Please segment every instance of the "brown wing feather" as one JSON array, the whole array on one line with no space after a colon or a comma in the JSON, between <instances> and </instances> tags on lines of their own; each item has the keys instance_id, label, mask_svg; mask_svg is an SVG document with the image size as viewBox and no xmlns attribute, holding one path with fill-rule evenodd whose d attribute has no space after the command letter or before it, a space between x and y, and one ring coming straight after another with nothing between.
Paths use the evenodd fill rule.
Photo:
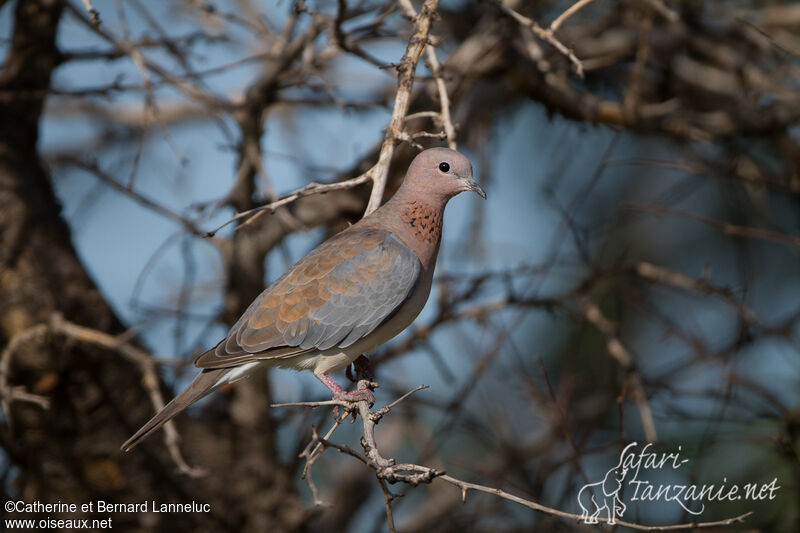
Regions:
<instances>
[{"instance_id":1,"label":"brown wing feather","mask_svg":"<svg viewBox=\"0 0 800 533\"><path fill-rule=\"evenodd\" d=\"M388 231L352 227L320 245L292 267L261 294L231 329L226 339L196 359L195 365L201 368L220 368L234 366L255 360L282 358L337 346L346 347L370 332L392 314L411 292L419 276L420 264L414 253Z\"/></svg>"}]
</instances>

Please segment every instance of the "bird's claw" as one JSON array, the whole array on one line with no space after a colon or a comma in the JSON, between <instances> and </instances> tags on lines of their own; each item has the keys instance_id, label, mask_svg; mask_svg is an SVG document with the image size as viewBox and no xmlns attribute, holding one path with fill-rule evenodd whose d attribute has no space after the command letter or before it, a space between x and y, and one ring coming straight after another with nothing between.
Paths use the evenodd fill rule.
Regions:
<instances>
[{"instance_id":1,"label":"bird's claw","mask_svg":"<svg viewBox=\"0 0 800 533\"><path fill-rule=\"evenodd\" d=\"M376 398L370 389L357 389L353 391L347 391L340 393L334 393L333 398L335 400L347 402L351 404L345 410L352 413L354 418L356 413L355 402L366 400L371 408L374 403ZM339 411L338 406L334 406L332 412L334 418L339 419Z\"/></svg>"},{"instance_id":2,"label":"bird's claw","mask_svg":"<svg viewBox=\"0 0 800 533\"><path fill-rule=\"evenodd\" d=\"M337 384L335 380L328 374L315 374L318 379L330 390L333 396L333 400L347 403L346 410L349 412L355 412L355 403L361 401L367 401L370 407L374 404L375 400L374 394L368 387L376 387L377 383L369 382L371 381L360 382L361 387L353 391L347 391ZM335 405L333 411L334 417L339 418L338 409Z\"/></svg>"},{"instance_id":3,"label":"bird's claw","mask_svg":"<svg viewBox=\"0 0 800 533\"><path fill-rule=\"evenodd\" d=\"M357 402L366 400L371 407L374 403L375 399L373 392L365 387L361 389L357 389L353 391L347 391L334 393L333 399L348 402Z\"/></svg>"}]
</instances>

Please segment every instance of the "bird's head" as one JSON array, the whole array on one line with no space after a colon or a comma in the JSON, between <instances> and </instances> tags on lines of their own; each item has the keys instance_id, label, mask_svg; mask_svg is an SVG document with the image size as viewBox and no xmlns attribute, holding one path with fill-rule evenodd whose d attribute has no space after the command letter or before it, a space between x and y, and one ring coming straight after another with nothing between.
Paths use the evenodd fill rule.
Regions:
<instances>
[{"instance_id":1,"label":"bird's head","mask_svg":"<svg viewBox=\"0 0 800 533\"><path fill-rule=\"evenodd\" d=\"M446 148L430 148L417 155L410 165L403 185L424 196L439 198L445 201L463 191L473 191L486 200L486 194L473 177L472 166L468 159L459 152Z\"/></svg>"}]
</instances>

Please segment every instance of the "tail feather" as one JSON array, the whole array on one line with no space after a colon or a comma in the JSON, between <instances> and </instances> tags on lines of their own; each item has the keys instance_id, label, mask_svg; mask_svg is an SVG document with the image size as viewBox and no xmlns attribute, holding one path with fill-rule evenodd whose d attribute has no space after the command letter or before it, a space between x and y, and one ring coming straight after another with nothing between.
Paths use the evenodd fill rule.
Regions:
<instances>
[{"instance_id":1,"label":"tail feather","mask_svg":"<svg viewBox=\"0 0 800 533\"><path fill-rule=\"evenodd\" d=\"M129 451L152 433L178 414L191 404L201 399L228 381L219 382L232 369L226 368L221 369L210 369L202 371L187 387L154 416L121 446L122 451Z\"/></svg>"}]
</instances>

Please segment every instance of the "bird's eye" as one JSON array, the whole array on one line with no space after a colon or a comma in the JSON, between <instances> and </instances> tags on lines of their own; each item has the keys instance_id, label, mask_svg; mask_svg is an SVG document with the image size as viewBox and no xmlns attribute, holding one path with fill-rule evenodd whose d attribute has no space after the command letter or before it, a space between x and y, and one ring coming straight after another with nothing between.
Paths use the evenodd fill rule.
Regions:
<instances>
[{"instance_id":1,"label":"bird's eye","mask_svg":"<svg viewBox=\"0 0 800 533\"><path fill-rule=\"evenodd\" d=\"M450 168L450 165L446 162L441 162L438 167L440 171L445 172L449 172Z\"/></svg>"}]
</instances>

